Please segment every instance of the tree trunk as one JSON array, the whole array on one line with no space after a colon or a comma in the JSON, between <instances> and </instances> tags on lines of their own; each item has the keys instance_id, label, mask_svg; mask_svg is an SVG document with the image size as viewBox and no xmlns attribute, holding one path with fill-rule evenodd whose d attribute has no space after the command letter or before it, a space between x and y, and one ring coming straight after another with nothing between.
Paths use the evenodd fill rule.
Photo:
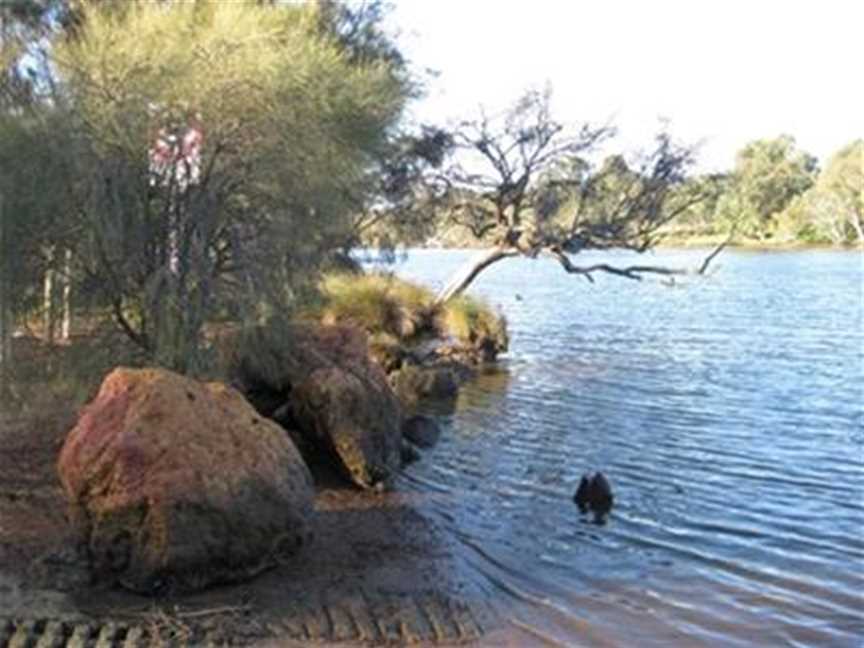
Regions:
<instances>
[{"instance_id":1,"label":"tree trunk","mask_svg":"<svg viewBox=\"0 0 864 648\"><path fill-rule=\"evenodd\" d=\"M48 266L45 272L43 282L43 307L42 311L43 319L43 336L45 341L50 345L54 343L56 319L54 305L54 276L55 272L53 267L55 254L55 249L52 245L47 252L47 256Z\"/></svg>"},{"instance_id":2,"label":"tree trunk","mask_svg":"<svg viewBox=\"0 0 864 648\"><path fill-rule=\"evenodd\" d=\"M8 389L11 360L11 338L12 334L11 327L12 319L10 315L8 265L8 260L6 250L7 245L3 207L3 198L0 194L0 397L5 397Z\"/></svg>"},{"instance_id":3,"label":"tree trunk","mask_svg":"<svg viewBox=\"0 0 864 648\"><path fill-rule=\"evenodd\" d=\"M63 342L69 342L71 333L72 313L71 297L72 285L72 250L68 247L64 253L64 265L62 281L62 313L61 338Z\"/></svg>"},{"instance_id":4,"label":"tree trunk","mask_svg":"<svg viewBox=\"0 0 864 648\"><path fill-rule=\"evenodd\" d=\"M435 304L440 305L465 291L481 272L501 259L517 256L521 253L517 249L499 246L488 250L484 250L461 269L450 282L446 284L436 297Z\"/></svg>"},{"instance_id":5,"label":"tree trunk","mask_svg":"<svg viewBox=\"0 0 864 648\"><path fill-rule=\"evenodd\" d=\"M853 213L849 219L851 225L857 236L857 241L858 245L864 245L864 226L862 226L862 220L857 213Z\"/></svg>"}]
</instances>

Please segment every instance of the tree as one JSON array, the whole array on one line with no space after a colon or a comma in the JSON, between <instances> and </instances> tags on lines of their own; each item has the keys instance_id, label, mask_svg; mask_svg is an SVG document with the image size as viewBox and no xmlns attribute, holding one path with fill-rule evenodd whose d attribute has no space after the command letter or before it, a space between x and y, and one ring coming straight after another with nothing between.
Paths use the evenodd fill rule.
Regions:
<instances>
[{"instance_id":1,"label":"tree","mask_svg":"<svg viewBox=\"0 0 864 648\"><path fill-rule=\"evenodd\" d=\"M9 370L11 359L11 341L12 331L10 300L9 294L10 283L9 279L8 256L7 252L9 247L6 241L6 228L5 208L2 191L0 194L0 398L6 399L7 393Z\"/></svg>"},{"instance_id":2,"label":"tree","mask_svg":"<svg viewBox=\"0 0 864 648\"><path fill-rule=\"evenodd\" d=\"M833 194L837 200L837 217L845 222L850 235L847 235L847 240L856 240L859 245L864 245L864 140L858 139L843 148L832 156L825 171L821 174L817 183L817 189Z\"/></svg>"},{"instance_id":3,"label":"tree","mask_svg":"<svg viewBox=\"0 0 864 648\"><path fill-rule=\"evenodd\" d=\"M837 244L855 242L859 245L864 245L864 140L858 139L843 147L832 156L813 187L797 199L788 209L788 217L798 223L799 235L818 241L825 241Z\"/></svg>"},{"instance_id":4,"label":"tree","mask_svg":"<svg viewBox=\"0 0 864 648\"><path fill-rule=\"evenodd\" d=\"M566 272L592 279L594 273L603 272L637 280L650 273L677 274L682 270L644 265L618 267L604 263L587 266L574 265L571 256L587 250L625 249L643 253L659 242L661 228L705 196L701 191L679 191L694 157L691 150L676 144L668 133L658 134L654 149L628 160L621 156L611 156L595 167L587 157L601 144L607 143L614 134L610 127L585 125L573 132L551 117L549 92L531 91L524 96L505 114L495 119L482 114L481 119L462 123L453 136L454 147L466 161L452 165L437 179L447 186L446 221L470 229L476 238L486 243L487 249L440 291L438 301L445 301L465 290L483 270L502 259L519 256L534 258L542 254L557 260Z\"/></svg>"},{"instance_id":5,"label":"tree","mask_svg":"<svg viewBox=\"0 0 864 648\"><path fill-rule=\"evenodd\" d=\"M717 235L728 231L729 223L717 217L718 204L729 189L731 181L729 175L725 173L709 173L688 178L678 191L704 196L704 200L695 203L684 211L675 221L673 233L677 236L683 235Z\"/></svg>"},{"instance_id":6,"label":"tree","mask_svg":"<svg viewBox=\"0 0 864 648\"><path fill-rule=\"evenodd\" d=\"M370 199L366 173L384 152L411 88L396 68L385 60L351 59L339 40L323 32L316 5L136 2L84 4L76 18L75 36L56 40L51 56L63 94L55 109L64 113L64 128L50 135L76 154L78 176L69 182L77 222L90 252L81 256L87 283L102 286L104 300L127 335L162 363L183 370L194 365L204 322L222 312L244 320L287 306L298 283L310 279L322 253L345 239L358 205ZM198 160L192 164L182 143L193 132L201 138Z\"/></svg>"},{"instance_id":7,"label":"tree","mask_svg":"<svg viewBox=\"0 0 864 648\"><path fill-rule=\"evenodd\" d=\"M56 146L56 141L46 135L60 125L52 113L41 110L37 104L0 112L0 196L3 204L0 213L0 284L0 315L6 340L0 340L0 346L4 346L7 359L10 348L8 339L16 320L39 307L41 280L47 268L44 249L58 241L72 242L74 225L71 220L62 218L70 198L67 181L71 176L71 168L75 161L73 152Z\"/></svg>"},{"instance_id":8,"label":"tree","mask_svg":"<svg viewBox=\"0 0 864 648\"><path fill-rule=\"evenodd\" d=\"M738 152L730 187L718 205L718 215L728 222L736 224L743 235L760 239L770 238L777 226L779 216L793 200L813 186L817 173L817 158L798 149L792 136L784 135L774 139L765 139L751 142Z\"/></svg>"},{"instance_id":9,"label":"tree","mask_svg":"<svg viewBox=\"0 0 864 648\"><path fill-rule=\"evenodd\" d=\"M384 62L404 75L408 74L405 59L396 44L382 28L382 24L390 8L389 4L381 0L361 0L357 2L347 2L343 0L317 0L319 30L325 35L334 39L352 63Z\"/></svg>"}]
</instances>

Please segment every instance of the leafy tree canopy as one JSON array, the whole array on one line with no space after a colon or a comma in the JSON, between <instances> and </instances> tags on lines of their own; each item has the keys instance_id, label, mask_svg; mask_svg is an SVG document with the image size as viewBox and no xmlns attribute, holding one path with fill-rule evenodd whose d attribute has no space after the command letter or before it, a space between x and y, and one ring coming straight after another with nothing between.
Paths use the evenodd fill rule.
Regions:
<instances>
[{"instance_id":1,"label":"leafy tree canopy","mask_svg":"<svg viewBox=\"0 0 864 648\"><path fill-rule=\"evenodd\" d=\"M39 133L29 143L44 150L62 150L76 162L66 175L37 169L33 180L61 188L66 207L55 215L78 234L64 242L79 249L86 284L101 287L117 321L132 338L167 364L185 369L195 352L203 322L230 306L239 318L261 316L262 303L287 308L296 288L309 280L325 253L350 237L356 213L378 194L368 175L390 151L402 111L414 88L391 56L359 56L349 49L350 37L322 27L322 4L198 2L81 2L76 4L74 30L57 31L50 50L53 96L37 108ZM191 132L197 140L195 161L177 158ZM154 177L154 153L158 148L169 169ZM375 32L367 24L364 39Z\"/></svg>"},{"instance_id":2,"label":"leafy tree canopy","mask_svg":"<svg viewBox=\"0 0 864 648\"><path fill-rule=\"evenodd\" d=\"M719 216L730 222L736 223L744 234L760 238L770 237L776 225L777 218L792 200L806 191L814 184L818 170L817 158L798 149L793 137L784 135L774 139L757 140L745 146L737 155L730 188L718 206Z\"/></svg>"},{"instance_id":3,"label":"leafy tree canopy","mask_svg":"<svg viewBox=\"0 0 864 648\"><path fill-rule=\"evenodd\" d=\"M796 237L807 241L840 244L854 242L864 245L864 140L858 139L848 144L832 155L813 187L792 201L784 214L786 226L793 229Z\"/></svg>"}]
</instances>

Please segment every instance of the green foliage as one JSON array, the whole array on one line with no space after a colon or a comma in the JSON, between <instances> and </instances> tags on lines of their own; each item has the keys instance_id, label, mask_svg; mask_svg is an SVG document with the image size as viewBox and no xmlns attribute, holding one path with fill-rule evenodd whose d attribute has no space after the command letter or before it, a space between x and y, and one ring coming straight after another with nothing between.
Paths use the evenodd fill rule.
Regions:
<instances>
[{"instance_id":1,"label":"green foliage","mask_svg":"<svg viewBox=\"0 0 864 648\"><path fill-rule=\"evenodd\" d=\"M719 202L728 191L731 183L729 176L725 174L708 174L693 177L688 180L677 190L685 196L695 195L702 196L702 200L695 202L681 213L677 219L675 224L677 228L705 234L720 234L724 228L728 225L716 218L717 210Z\"/></svg>"},{"instance_id":2,"label":"green foliage","mask_svg":"<svg viewBox=\"0 0 864 648\"><path fill-rule=\"evenodd\" d=\"M770 238L776 229L778 217L793 200L813 186L817 173L817 163L814 157L798 149L793 137L785 135L771 140L757 140L747 145L738 153L730 187L720 200L717 207L718 216L727 222L736 224L743 235L760 239Z\"/></svg>"},{"instance_id":3,"label":"green foliage","mask_svg":"<svg viewBox=\"0 0 864 648\"><path fill-rule=\"evenodd\" d=\"M99 146L139 158L150 144L156 125L148 108L152 103L167 109L169 118L185 119L191 111L200 114L211 151L218 147L224 150L217 162L241 172L240 164L256 164L256 189L281 202L288 200L285 189L291 188L295 203L312 195L320 205L319 219L329 217L339 192L322 195L322 185L331 190L337 173L343 183L357 174L357 167L375 146L382 146L381 133L399 116L404 100L404 88L386 64L351 65L332 42L317 35L317 16L314 6L257 7L242 3L183 3L166 8L137 2L121 13L90 9L81 37L58 44L57 61L71 88L89 134Z\"/></svg>"},{"instance_id":4,"label":"green foliage","mask_svg":"<svg viewBox=\"0 0 864 648\"><path fill-rule=\"evenodd\" d=\"M3 247L0 251L0 264L12 291L8 296L14 315L21 316L35 306L41 273L46 265L46 249L58 241L69 240L75 236L74 220L64 217L70 200L69 183L74 162L72 150L58 147L55 139L46 137L46 133L62 127L55 113L29 110L19 114L0 112L0 192L2 207Z\"/></svg>"},{"instance_id":5,"label":"green foliage","mask_svg":"<svg viewBox=\"0 0 864 648\"><path fill-rule=\"evenodd\" d=\"M88 253L86 272L103 286L106 301L127 333L161 362L182 370L194 360L204 322L227 310L237 319L261 319L287 307L311 280L324 253L350 237L353 216L372 195L367 172L384 152L411 89L399 71L385 58L349 56L344 43L321 29L319 6L209 2L207 3L82 3L74 37L57 40L51 53L64 93L56 109L64 116L64 128L45 134L77 152L78 177L69 182ZM197 122L204 134L200 182L184 190L175 183L153 187L146 157L160 129L179 132ZM168 271L168 222L178 235L179 269Z\"/></svg>"},{"instance_id":6,"label":"green foliage","mask_svg":"<svg viewBox=\"0 0 864 648\"><path fill-rule=\"evenodd\" d=\"M373 347L379 347L382 352L403 342L410 342L426 336L452 337L465 344L472 345L487 339L499 343L499 348L506 348L507 337L505 320L482 300L462 294L442 304L435 304L435 295L427 288L398 278L390 274L376 273L364 274L334 273L325 276L321 283L321 301L317 306L308 310L306 315L327 323L345 323L361 327L371 335Z\"/></svg>"},{"instance_id":7,"label":"green foliage","mask_svg":"<svg viewBox=\"0 0 864 648\"><path fill-rule=\"evenodd\" d=\"M814 186L791 203L784 214L784 225L791 230L796 237L811 242L841 244L855 242L864 245L864 140L858 139L843 147L830 158L825 169L819 176Z\"/></svg>"}]
</instances>

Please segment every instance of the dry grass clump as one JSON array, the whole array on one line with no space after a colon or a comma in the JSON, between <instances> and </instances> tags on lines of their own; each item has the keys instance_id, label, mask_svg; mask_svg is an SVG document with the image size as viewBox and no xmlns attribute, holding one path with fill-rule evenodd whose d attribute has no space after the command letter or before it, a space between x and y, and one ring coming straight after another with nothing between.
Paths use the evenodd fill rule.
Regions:
<instances>
[{"instance_id":1,"label":"dry grass clump","mask_svg":"<svg viewBox=\"0 0 864 648\"><path fill-rule=\"evenodd\" d=\"M483 300L465 295L460 295L448 301L442 308L439 318L439 326L443 334L451 336L463 343L472 345L482 340L491 340L502 343L502 347L506 349L506 323L503 317L496 313L494 309Z\"/></svg>"},{"instance_id":2,"label":"dry grass clump","mask_svg":"<svg viewBox=\"0 0 864 648\"><path fill-rule=\"evenodd\" d=\"M431 324L434 296L431 291L423 287L397 278L392 275L377 273L363 275L343 273L336 273L325 276L321 284L323 303L319 312L320 320L326 323L349 323L362 328L372 334L387 334L399 340L408 340L428 331Z\"/></svg>"},{"instance_id":3,"label":"dry grass clump","mask_svg":"<svg viewBox=\"0 0 864 648\"><path fill-rule=\"evenodd\" d=\"M307 316L327 324L344 323L360 327L369 333L376 351L385 357L401 343L415 342L424 337L436 337L453 338L469 347L489 343L499 350L507 349L506 323L503 317L484 301L467 295L458 296L441 305L436 305L434 294L428 288L382 273L361 274L351 273L333 273L325 276L320 285L321 303L307 312Z\"/></svg>"}]
</instances>

